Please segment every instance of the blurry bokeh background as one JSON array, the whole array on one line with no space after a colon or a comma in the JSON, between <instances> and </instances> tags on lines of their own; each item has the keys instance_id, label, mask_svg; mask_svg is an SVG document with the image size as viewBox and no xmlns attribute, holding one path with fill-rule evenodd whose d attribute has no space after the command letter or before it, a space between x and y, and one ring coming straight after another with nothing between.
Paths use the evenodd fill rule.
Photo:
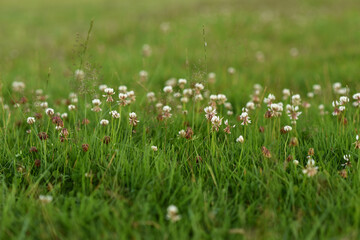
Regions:
<instances>
[{"instance_id":1,"label":"blurry bokeh background","mask_svg":"<svg viewBox=\"0 0 360 240\"><path fill-rule=\"evenodd\" d=\"M86 37L90 22L94 18L94 26L89 43L88 61L99 66L99 83L119 85L124 83L136 88L139 70L146 70L149 74L149 79L146 87L152 90L161 87L168 78L181 77L196 81L205 80L207 72L214 72L218 75L214 88L234 97L241 90L251 89L254 83L260 83L276 92L286 87L291 87L300 91L311 89L312 84L318 83L324 86L332 82L339 81L354 87L359 87L360 41L359 21L360 0L306 0L302 1L286 0L154 0L150 1L106 0L68 0L56 1L36 0L30 1L2 0L0 4L0 78L6 87L15 79L25 81L29 87L43 88L50 67L52 71L48 89L56 94L69 87L78 59L74 51L77 47L77 41L83 41ZM143 44L150 44L153 54L145 59L142 54ZM234 76L230 76L227 72L228 67L233 67L237 70ZM206 54L204 48L204 36L207 44Z\"/></svg>"}]
</instances>

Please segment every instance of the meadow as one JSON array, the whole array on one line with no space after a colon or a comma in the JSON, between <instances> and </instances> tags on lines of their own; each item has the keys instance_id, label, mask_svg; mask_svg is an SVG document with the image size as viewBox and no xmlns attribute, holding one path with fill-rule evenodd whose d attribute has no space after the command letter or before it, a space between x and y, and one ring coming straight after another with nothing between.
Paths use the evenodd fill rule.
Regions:
<instances>
[{"instance_id":1,"label":"meadow","mask_svg":"<svg viewBox=\"0 0 360 240\"><path fill-rule=\"evenodd\" d=\"M282 0L155 0L151 1L105 0L51 1L37 0L25 2L5 0L0 3L0 239L360 239L360 70L360 34L358 30L360 2L353 0L286 1Z\"/></svg>"}]
</instances>

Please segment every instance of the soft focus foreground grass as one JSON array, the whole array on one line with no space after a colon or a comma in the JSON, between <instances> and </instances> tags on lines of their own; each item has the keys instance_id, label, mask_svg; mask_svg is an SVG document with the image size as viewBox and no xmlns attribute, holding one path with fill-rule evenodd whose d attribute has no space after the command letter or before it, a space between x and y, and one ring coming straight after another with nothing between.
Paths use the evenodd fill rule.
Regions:
<instances>
[{"instance_id":1,"label":"soft focus foreground grass","mask_svg":"<svg viewBox=\"0 0 360 240\"><path fill-rule=\"evenodd\" d=\"M28 169L32 169L33 160L28 155L28 143L24 143L26 127L17 128L0 138L0 204L0 238L41 239L55 238L83 239L87 238L128 239L217 239L224 238L295 239L358 238L360 225L359 186L359 164L355 161L348 179L342 179L338 173L343 154L351 153L354 160L359 160L359 153L352 149L357 124L351 125L339 136L335 118L328 116L320 119L315 106L299 120L300 144L296 155L304 165L309 147L315 148L320 173L314 178L304 178L300 169L292 166L285 171L281 153L285 138L269 144L274 155L271 161L262 158L260 148L264 140L255 127L250 130L243 161L239 162L240 147L233 139L228 144L223 137L215 158L209 155L207 142L200 137L188 142L176 138L177 132L183 127L180 120L175 120L167 133L169 145L155 154L148 148L152 145L163 146L164 132L144 109L145 89L136 82L139 70L147 70L150 76L145 88L159 92L169 77L183 77L193 82L203 81L207 72L217 72L217 83L209 88L214 92L226 94L237 111L246 103L254 83L260 83L278 96L283 88L288 88L305 95L315 83L323 85L324 95L313 102L329 104L335 99L331 92L331 82L340 81L355 91L359 91L360 33L358 29L360 3L356 1L87 1L61 1L55 2L35 0L30 2L4 1L0 2L0 79L4 85L3 94L8 96L11 82L15 80L25 81L28 89L43 88L51 97L49 104L68 95L73 89L73 75L78 59L73 50L76 46L76 32L84 39L91 19L95 20L94 28L89 42L88 61L97 64L100 75L98 82L114 86L124 84L137 92L137 101L132 109L138 113L141 123L134 141L129 143L125 129L117 146L100 145L103 133L95 123L95 117L89 117L94 124L95 135L84 135L82 140L90 144L92 150L85 154L80 149L82 141L73 145L68 157L63 156L67 149L51 135L48 157L52 160L48 168L35 169L24 176L15 171L14 162L19 161ZM165 220L166 209L171 203L178 206L183 219L175 224ZM141 53L142 44L150 44L153 52L152 57L144 59ZM52 194L54 201L46 205L39 202L38 194ZM93 185L83 176L90 170L97 174ZM162 22L170 22L170 31L164 35L159 27ZM65 158L69 158L76 167L63 169ZM237 73L231 78L226 71L229 66L236 67ZM255 55L259 51L263 52L266 61L258 62ZM295 58L290 55L290 48L299 49L299 56ZM197 164L194 160L198 154L204 158L203 164ZM205 60L203 25L207 44ZM24 116L18 113L12 117L24 120ZM237 128L232 134L237 137L242 131ZM206 133L206 126L199 124L201 132ZM113 155L115 164L108 167ZM47 83L49 67L52 75ZM264 119L258 124L266 124Z\"/></svg>"}]
</instances>

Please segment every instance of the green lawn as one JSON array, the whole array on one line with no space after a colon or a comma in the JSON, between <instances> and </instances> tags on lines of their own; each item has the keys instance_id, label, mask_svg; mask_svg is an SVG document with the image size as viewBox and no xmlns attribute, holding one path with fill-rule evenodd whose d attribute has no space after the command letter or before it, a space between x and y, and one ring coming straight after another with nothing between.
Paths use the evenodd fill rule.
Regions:
<instances>
[{"instance_id":1,"label":"green lawn","mask_svg":"<svg viewBox=\"0 0 360 240\"><path fill-rule=\"evenodd\" d=\"M246 0L154 0L150 1L108 0L18 1L2 0L0 7L0 239L360 239L360 140L355 139L360 132L360 107L352 106L354 94L360 92L360 30L360 2L356 0ZM204 100L196 101L200 96L184 94L182 86L174 85L170 94L163 91L171 78L188 80L184 88L200 93ZM219 131L206 119L204 109L212 103L222 121ZM287 104L298 105L301 114L293 125L287 113ZM99 86L104 84L114 89L113 102L108 102ZM117 105L121 85L127 86L126 106ZM275 111L279 105L264 104L270 93L277 97L272 103L283 102L283 110ZM239 118L245 106L252 123L244 126ZM128 123L130 112L135 112L139 121L135 127ZM342 101L335 109L331 102L347 95L351 102ZM227 101L212 100L211 94L225 94ZM247 102L258 96L259 104L253 110ZM101 101L100 112L93 111L96 107L92 100L97 98ZM283 89L290 89L291 96L283 100ZM147 72L147 80L142 80L138 73L143 70ZM148 92L154 92L156 101L148 101ZM227 118L231 134L223 132ZM170 205L175 205L179 213L167 211ZM208 79L208 74L216 73L215 83ZM54 109L54 115L47 116L46 107ZM109 112L116 110L120 118L112 118ZM99 124L102 118L110 121L106 127ZM170 106L172 116L168 118L165 105ZM341 82L341 90L333 89L336 82ZM290 100L301 94L301 103ZM284 132L285 125L292 125L292 131ZM77 69L82 69L84 76L74 74ZM313 85L320 85L322 91L316 92ZM131 98L130 89L135 92L136 100ZM146 56L146 45L150 46L151 52ZM331 114L343 107L337 117ZM263 86L257 92L255 83ZM236 141L241 134L244 143ZM184 138L178 132L186 130ZM324 111L318 108L323 103ZM348 162L344 155L350 155Z\"/></svg>"}]
</instances>

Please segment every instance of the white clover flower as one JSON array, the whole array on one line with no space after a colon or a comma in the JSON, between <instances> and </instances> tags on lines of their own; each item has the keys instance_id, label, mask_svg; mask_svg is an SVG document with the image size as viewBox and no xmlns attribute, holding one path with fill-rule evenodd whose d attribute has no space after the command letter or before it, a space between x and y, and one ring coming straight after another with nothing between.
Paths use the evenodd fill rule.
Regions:
<instances>
[{"instance_id":1,"label":"white clover flower","mask_svg":"<svg viewBox=\"0 0 360 240\"><path fill-rule=\"evenodd\" d=\"M206 113L205 116L210 122L212 118L217 114L216 109L212 108L214 107L209 106L204 108L204 112Z\"/></svg>"},{"instance_id":2,"label":"white clover flower","mask_svg":"<svg viewBox=\"0 0 360 240\"><path fill-rule=\"evenodd\" d=\"M154 152L158 151L158 147L156 146L151 146L151 148Z\"/></svg>"},{"instance_id":3,"label":"white clover flower","mask_svg":"<svg viewBox=\"0 0 360 240\"><path fill-rule=\"evenodd\" d=\"M200 83L196 83L195 85L195 89L198 91L200 91L204 89L204 85Z\"/></svg>"},{"instance_id":4,"label":"white clover flower","mask_svg":"<svg viewBox=\"0 0 360 240\"><path fill-rule=\"evenodd\" d=\"M271 105L274 100L275 102L275 98L276 99L274 95L270 93L267 98L266 96L264 99L264 103L266 103L269 107Z\"/></svg>"},{"instance_id":5,"label":"white clover flower","mask_svg":"<svg viewBox=\"0 0 360 240\"><path fill-rule=\"evenodd\" d=\"M351 155L349 154L344 155L343 157L345 161L349 161L351 157Z\"/></svg>"},{"instance_id":6,"label":"white clover flower","mask_svg":"<svg viewBox=\"0 0 360 240\"><path fill-rule=\"evenodd\" d=\"M316 94L317 95L321 93L321 86L319 84L315 84L314 86L313 84L313 88L314 94Z\"/></svg>"},{"instance_id":7,"label":"white clover flower","mask_svg":"<svg viewBox=\"0 0 360 240\"><path fill-rule=\"evenodd\" d=\"M49 195L41 195L40 194L39 199L42 203L49 203L53 201L53 197Z\"/></svg>"},{"instance_id":8,"label":"white clover flower","mask_svg":"<svg viewBox=\"0 0 360 240\"><path fill-rule=\"evenodd\" d=\"M100 121L100 125L105 126L107 126L109 123L109 121L105 119L103 119Z\"/></svg>"},{"instance_id":9,"label":"white clover flower","mask_svg":"<svg viewBox=\"0 0 360 240\"><path fill-rule=\"evenodd\" d=\"M225 101L224 106L226 109L231 110L232 108L232 104L230 102L226 102Z\"/></svg>"},{"instance_id":10,"label":"white clover flower","mask_svg":"<svg viewBox=\"0 0 360 240\"><path fill-rule=\"evenodd\" d=\"M216 101L218 100L218 95L213 94L209 96L209 98L210 100L215 102Z\"/></svg>"},{"instance_id":11,"label":"white clover flower","mask_svg":"<svg viewBox=\"0 0 360 240\"><path fill-rule=\"evenodd\" d=\"M72 111L76 109L76 106L74 105L69 105L68 108L69 111Z\"/></svg>"},{"instance_id":12,"label":"white clover flower","mask_svg":"<svg viewBox=\"0 0 360 240\"><path fill-rule=\"evenodd\" d=\"M223 94L218 94L217 97L219 104L218 102L219 105L223 104L227 101L227 97Z\"/></svg>"},{"instance_id":13,"label":"white clover flower","mask_svg":"<svg viewBox=\"0 0 360 240\"><path fill-rule=\"evenodd\" d=\"M50 116L54 115L54 109L50 108L47 108L45 111L46 114Z\"/></svg>"},{"instance_id":14,"label":"white clover flower","mask_svg":"<svg viewBox=\"0 0 360 240\"><path fill-rule=\"evenodd\" d=\"M177 83L177 82L176 78L171 78L169 79L165 82L165 83L166 86L170 86L175 87Z\"/></svg>"},{"instance_id":15,"label":"white clover flower","mask_svg":"<svg viewBox=\"0 0 360 240\"><path fill-rule=\"evenodd\" d=\"M342 84L341 86L341 83L337 82L332 85L334 86L332 86L335 93L338 93L341 88Z\"/></svg>"},{"instance_id":16,"label":"white clover flower","mask_svg":"<svg viewBox=\"0 0 360 240\"><path fill-rule=\"evenodd\" d=\"M229 116L233 115L233 111L229 111L231 110L227 111L227 115L229 115Z\"/></svg>"},{"instance_id":17,"label":"white clover flower","mask_svg":"<svg viewBox=\"0 0 360 240\"><path fill-rule=\"evenodd\" d=\"M148 72L144 70L141 70L139 73L140 80L145 81L148 79Z\"/></svg>"},{"instance_id":18,"label":"white clover flower","mask_svg":"<svg viewBox=\"0 0 360 240\"><path fill-rule=\"evenodd\" d=\"M179 134L180 137L185 138L186 136L186 131L182 129L183 130L180 130L178 134Z\"/></svg>"},{"instance_id":19,"label":"white clover flower","mask_svg":"<svg viewBox=\"0 0 360 240\"><path fill-rule=\"evenodd\" d=\"M25 83L16 81L15 80L12 84L13 91L16 92L22 92L25 88Z\"/></svg>"},{"instance_id":20,"label":"white clover flower","mask_svg":"<svg viewBox=\"0 0 360 240\"><path fill-rule=\"evenodd\" d=\"M229 67L227 70L229 74L233 75L236 71L233 67Z\"/></svg>"},{"instance_id":21,"label":"white clover flower","mask_svg":"<svg viewBox=\"0 0 360 240\"><path fill-rule=\"evenodd\" d=\"M241 125L247 125L251 123L251 121L246 108L244 108L242 113L239 117L239 120L242 121Z\"/></svg>"},{"instance_id":22,"label":"white clover flower","mask_svg":"<svg viewBox=\"0 0 360 240\"><path fill-rule=\"evenodd\" d=\"M180 79L178 80L178 84L180 87L184 87L185 84L187 84L187 80L185 79Z\"/></svg>"},{"instance_id":23,"label":"white clover flower","mask_svg":"<svg viewBox=\"0 0 360 240\"><path fill-rule=\"evenodd\" d=\"M83 80L85 77L85 72L83 70L79 69L78 68L75 72L75 79L78 80Z\"/></svg>"},{"instance_id":24,"label":"white clover flower","mask_svg":"<svg viewBox=\"0 0 360 240\"><path fill-rule=\"evenodd\" d=\"M203 99L203 98L202 94L196 94L194 100L197 101L202 101Z\"/></svg>"},{"instance_id":25,"label":"white clover flower","mask_svg":"<svg viewBox=\"0 0 360 240\"><path fill-rule=\"evenodd\" d=\"M299 94L295 94L297 95L293 95L291 101L292 99L292 105L297 106L301 105L301 98Z\"/></svg>"},{"instance_id":26,"label":"white clover flower","mask_svg":"<svg viewBox=\"0 0 360 240\"><path fill-rule=\"evenodd\" d=\"M181 215L178 214L178 208L174 205L170 205L167 209L167 213L166 218L172 222L176 222L180 220L181 219Z\"/></svg>"},{"instance_id":27,"label":"white clover flower","mask_svg":"<svg viewBox=\"0 0 360 240\"><path fill-rule=\"evenodd\" d=\"M346 96L341 96L339 100L341 106L342 105L343 105L349 102L351 100Z\"/></svg>"},{"instance_id":28,"label":"white clover flower","mask_svg":"<svg viewBox=\"0 0 360 240\"><path fill-rule=\"evenodd\" d=\"M284 131L288 132L292 131L292 127L287 125L285 126L284 126L283 130L284 128Z\"/></svg>"},{"instance_id":29,"label":"white clover flower","mask_svg":"<svg viewBox=\"0 0 360 240\"><path fill-rule=\"evenodd\" d=\"M220 116L213 116L211 119L212 126L213 130L218 131L219 131L219 128L222 124L222 120L223 118L218 117Z\"/></svg>"},{"instance_id":30,"label":"white clover flower","mask_svg":"<svg viewBox=\"0 0 360 240\"><path fill-rule=\"evenodd\" d=\"M147 98L149 102L155 102L156 100L155 93L153 92L148 92L147 94Z\"/></svg>"},{"instance_id":31,"label":"white clover flower","mask_svg":"<svg viewBox=\"0 0 360 240\"><path fill-rule=\"evenodd\" d=\"M145 44L144 44L142 48L142 53L144 57L148 57L151 56L152 50L150 46L151 45Z\"/></svg>"},{"instance_id":32,"label":"white clover flower","mask_svg":"<svg viewBox=\"0 0 360 240\"><path fill-rule=\"evenodd\" d=\"M112 116L111 117L116 119L120 118L120 114L115 110L111 111L108 113Z\"/></svg>"},{"instance_id":33,"label":"white clover flower","mask_svg":"<svg viewBox=\"0 0 360 240\"><path fill-rule=\"evenodd\" d=\"M139 121L137 118L137 114L135 112L131 112L130 114L129 112L129 124L133 126L136 126Z\"/></svg>"},{"instance_id":34,"label":"white clover flower","mask_svg":"<svg viewBox=\"0 0 360 240\"><path fill-rule=\"evenodd\" d=\"M208 79L209 83L214 83L216 80L216 74L212 72L211 71L208 75Z\"/></svg>"},{"instance_id":35,"label":"white clover flower","mask_svg":"<svg viewBox=\"0 0 360 240\"><path fill-rule=\"evenodd\" d=\"M193 92L192 89L184 89L183 91L183 95L188 97L192 96Z\"/></svg>"},{"instance_id":36,"label":"white clover flower","mask_svg":"<svg viewBox=\"0 0 360 240\"><path fill-rule=\"evenodd\" d=\"M35 118L33 117L28 117L27 119L27 123L30 125L34 124L35 122Z\"/></svg>"},{"instance_id":37,"label":"white clover flower","mask_svg":"<svg viewBox=\"0 0 360 240\"><path fill-rule=\"evenodd\" d=\"M165 86L163 89L164 92L167 93L172 93L173 91L173 90L172 86Z\"/></svg>"},{"instance_id":38,"label":"white clover flower","mask_svg":"<svg viewBox=\"0 0 360 240\"><path fill-rule=\"evenodd\" d=\"M43 90L41 89L37 89L35 92L36 95L42 95L43 94Z\"/></svg>"},{"instance_id":39,"label":"white clover flower","mask_svg":"<svg viewBox=\"0 0 360 240\"><path fill-rule=\"evenodd\" d=\"M104 91L107 95L111 95L115 94L114 89L112 88L105 88Z\"/></svg>"},{"instance_id":40,"label":"white clover flower","mask_svg":"<svg viewBox=\"0 0 360 240\"><path fill-rule=\"evenodd\" d=\"M163 107L163 117L165 118L169 118L173 115L169 112L172 110L171 107L166 105L166 106Z\"/></svg>"},{"instance_id":41,"label":"white clover flower","mask_svg":"<svg viewBox=\"0 0 360 240\"><path fill-rule=\"evenodd\" d=\"M48 103L46 102L41 102L40 105L41 108L48 108Z\"/></svg>"},{"instance_id":42,"label":"white clover flower","mask_svg":"<svg viewBox=\"0 0 360 240\"><path fill-rule=\"evenodd\" d=\"M122 85L118 87L119 92L124 93L128 92L127 91L127 87L128 86Z\"/></svg>"},{"instance_id":43,"label":"white clover flower","mask_svg":"<svg viewBox=\"0 0 360 240\"><path fill-rule=\"evenodd\" d=\"M97 106L101 105L101 101L98 99L93 99L92 102L93 105Z\"/></svg>"},{"instance_id":44,"label":"white clover flower","mask_svg":"<svg viewBox=\"0 0 360 240\"><path fill-rule=\"evenodd\" d=\"M108 89L107 85L103 84L99 86L99 90L102 91L104 91L107 87Z\"/></svg>"},{"instance_id":45,"label":"white clover flower","mask_svg":"<svg viewBox=\"0 0 360 240\"><path fill-rule=\"evenodd\" d=\"M290 96L291 94L289 89L283 89L282 92L283 96L283 100L287 100Z\"/></svg>"},{"instance_id":46,"label":"white clover flower","mask_svg":"<svg viewBox=\"0 0 360 240\"><path fill-rule=\"evenodd\" d=\"M182 97L180 96L182 95L178 92L177 92L172 95L176 98Z\"/></svg>"},{"instance_id":47,"label":"white clover flower","mask_svg":"<svg viewBox=\"0 0 360 240\"><path fill-rule=\"evenodd\" d=\"M68 114L66 113L62 113L61 116L61 118L66 119L68 118Z\"/></svg>"},{"instance_id":48,"label":"white clover flower","mask_svg":"<svg viewBox=\"0 0 360 240\"><path fill-rule=\"evenodd\" d=\"M313 98L314 97L314 93L312 92L308 92L307 95L308 98Z\"/></svg>"},{"instance_id":49,"label":"white clover flower","mask_svg":"<svg viewBox=\"0 0 360 240\"><path fill-rule=\"evenodd\" d=\"M244 138L241 134L236 140L236 142L243 143L244 143Z\"/></svg>"},{"instance_id":50,"label":"white clover flower","mask_svg":"<svg viewBox=\"0 0 360 240\"><path fill-rule=\"evenodd\" d=\"M188 97L183 97L179 100L183 103L188 103L189 100Z\"/></svg>"},{"instance_id":51,"label":"white clover flower","mask_svg":"<svg viewBox=\"0 0 360 240\"><path fill-rule=\"evenodd\" d=\"M255 109L255 105L254 102L250 101L248 103L247 101L246 107L247 109L254 110Z\"/></svg>"},{"instance_id":52,"label":"white clover flower","mask_svg":"<svg viewBox=\"0 0 360 240\"><path fill-rule=\"evenodd\" d=\"M318 170L318 168L319 167L315 166L315 161L310 157L312 156L308 156L308 158L309 158L305 169L303 169L303 173L307 175L308 177L312 177L317 174Z\"/></svg>"},{"instance_id":53,"label":"white clover flower","mask_svg":"<svg viewBox=\"0 0 360 240\"><path fill-rule=\"evenodd\" d=\"M156 108L161 109L163 106L164 105L160 102L158 102L155 106Z\"/></svg>"}]
</instances>

